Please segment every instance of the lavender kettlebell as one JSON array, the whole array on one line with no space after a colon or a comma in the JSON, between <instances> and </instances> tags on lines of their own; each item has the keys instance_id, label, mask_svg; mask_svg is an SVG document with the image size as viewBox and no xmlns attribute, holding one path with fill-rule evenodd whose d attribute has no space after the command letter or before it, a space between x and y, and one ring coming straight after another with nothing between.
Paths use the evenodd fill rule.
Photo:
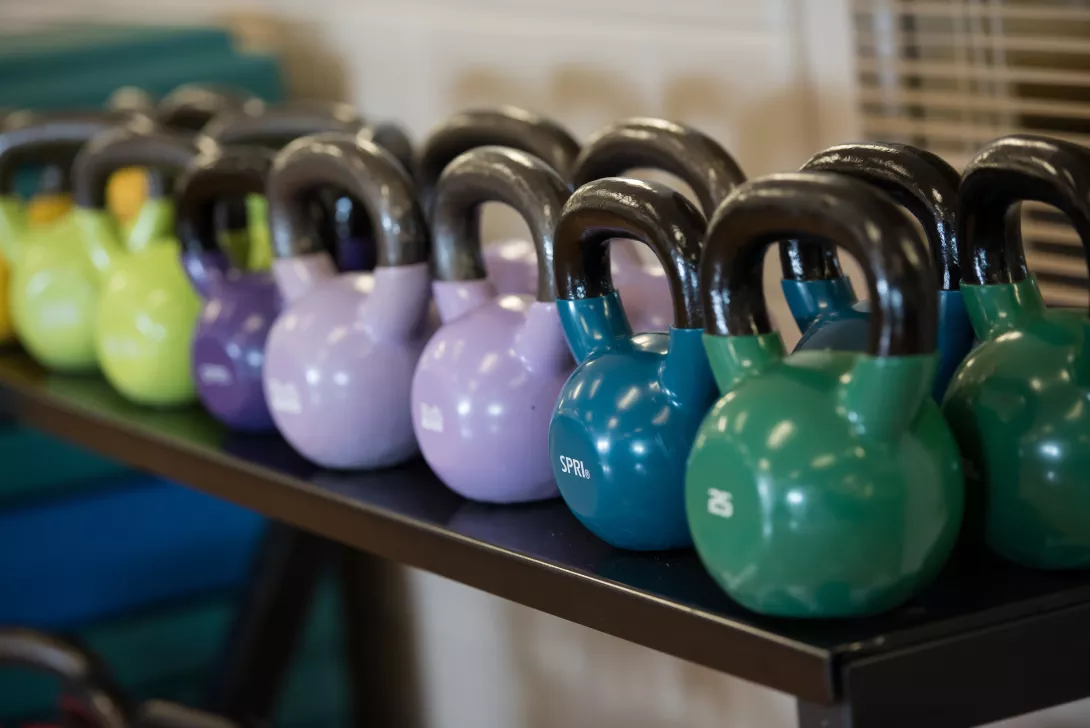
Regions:
<instances>
[{"instance_id":1,"label":"lavender kettlebell","mask_svg":"<svg viewBox=\"0 0 1090 728\"><path fill-rule=\"evenodd\" d=\"M299 453L321 466L342 469L376 468L397 464L414 456L418 451L410 415L410 384L417 360L433 329L430 325L429 236L423 213L408 174L393 156L374 143L355 137L316 137L298 139L278 154L266 186L274 256L272 270L286 307L271 329L266 346L264 389L276 427ZM333 259L314 235L303 204L311 189L334 185L360 202L372 222L379 260L374 272L337 274Z\"/></svg>"},{"instance_id":2,"label":"lavender kettlebell","mask_svg":"<svg viewBox=\"0 0 1090 728\"><path fill-rule=\"evenodd\" d=\"M553 267L553 233L570 190L564 179L543 160L508 147L480 147L458 157L445 169L437 185L433 221L434 296L442 324L423 352L413 379L412 404L413 425L425 461L448 487L469 499L500 503L534 501L558 495L548 453L549 422L557 397L574 366L556 309ZM503 202L515 209L528 224L537 254L537 296L498 294L496 285L486 274L475 220L480 206L491 201Z\"/></svg>"},{"instance_id":3,"label":"lavender kettlebell","mask_svg":"<svg viewBox=\"0 0 1090 728\"><path fill-rule=\"evenodd\" d=\"M202 309L191 349L192 371L199 399L211 415L235 430L257 432L273 430L273 421L265 402L262 380L265 342L270 328L280 310L280 295L271 273L267 271L246 271L233 266L216 233L216 209L225 200L236 200L251 194L263 194L274 153L263 149L235 147L202 159L179 179L176 188L175 230L182 247L182 260L189 279L202 300Z\"/></svg>"},{"instance_id":4,"label":"lavender kettlebell","mask_svg":"<svg viewBox=\"0 0 1090 728\"><path fill-rule=\"evenodd\" d=\"M706 218L710 218L722 200L738 185L745 181L745 175L732 155L713 139L693 128L665 120L650 118L632 118L606 126L588 140L574 166L572 180L576 189L597 179L619 176L634 169L651 169L672 174L692 189ZM673 321L673 307L667 278L659 262L644 262L633 241L615 241L610 245L614 286L620 295L634 332L667 331Z\"/></svg>"},{"instance_id":5,"label":"lavender kettlebell","mask_svg":"<svg viewBox=\"0 0 1090 728\"><path fill-rule=\"evenodd\" d=\"M435 187L443 171L456 157L477 147L495 145L516 149L533 155L546 162L567 181L580 147L568 131L549 119L516 107L503 106L491 109L463 111L454 115L432 130L422 145L418 164L420 189L430 211ZM484 246L483 253L485 270L500 294L533 294L538 288L537 255L533 241L514 239Z\"/></svg>"}]
</instances>

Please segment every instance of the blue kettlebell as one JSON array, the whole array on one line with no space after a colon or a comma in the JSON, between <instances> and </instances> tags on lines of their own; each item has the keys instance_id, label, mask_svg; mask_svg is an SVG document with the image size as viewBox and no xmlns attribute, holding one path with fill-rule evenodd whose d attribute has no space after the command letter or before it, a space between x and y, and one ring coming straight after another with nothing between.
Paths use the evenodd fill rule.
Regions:
<instances>
[{"instance_id":1,"label":"blue kettlebell","mask_svg":"<svg viewBox=\"0 0 1090 728\"><path fill-rule=\"evenodd\" d=\"M939 365L931 393L940 402L953 373L972 347L974 336L960 289L960 274L955 219L956 200L960 181L957 171L935 154L907 145L887 143L837 145L815 156L802 167L803 171L828 172L850 176L875 186L891 196L915 216L925 232L939 280ZM865 351L870 325L870 301L857 301L849 279L842 274L836 249L814 241L791 240L780 243L783 288L790 310L802 334L795 350Z\"/></svg>"},{"instance_id":2,"label":"blue kettlebell","mask_svg":"<svg viewBox=\"0 0 1090 728\"><path fill-rule=\"evenodd\" d=\"M609 177L585 185L574 193L563 209L553 243L558 312L569 347L579 364L562 389L550 426L550 457L560 493L573 513L589 530L613 546L635 550L660 550L691 545L684 504L685 461L698 426L715 397L715 384L702 347L703 311L698 286L698 272L705 219L681 194L664 185ZM612 239L636 240L650 247L664 267L673 303L673 324L668 333L634 334L611 278L609 244Z\"/></svg>"}]
</instances>

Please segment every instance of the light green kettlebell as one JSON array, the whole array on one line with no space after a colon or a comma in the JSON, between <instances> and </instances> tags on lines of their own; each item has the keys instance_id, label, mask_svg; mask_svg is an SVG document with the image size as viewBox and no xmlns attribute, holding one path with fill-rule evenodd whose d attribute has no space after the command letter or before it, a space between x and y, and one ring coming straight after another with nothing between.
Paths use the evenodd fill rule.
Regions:
<instances>
[{"instance_id":1,"label":"light green kettlebell","mask_svg":"<svg viewBox=\"0 0 1090 728\"><path fill-rule=\"evenodd\" d=\"M100 287L93 267L80 246L73 210L48 223L32 225L26 205L14 190L14 175L19 166L31 161L53 158L70 159L94 135L125 121L151 123L146 118L114 112L26 116L25 121L0 133L0 249L9 268L8 295L2 306L8 309L16 336L30 355L43 366L56 371L77 372L94 370L96 363L92 334Z\"/></svg>"},{"instance_id":2,"label":"light green kettlebell","mask_svg":"<svg viewBox=\"0 0 1090 728\"><path fill-rule=\"evenodd\" d=\"M93 340L100 368L111 385L126 398L143 405L168 406L192 402L196 395L190 371L189 347L201 305L189 282L179 260L179 246L173 238L173 203L168 197L147 201L136 222L128 246L124 245L119 229L106 210L105 188L109 176L118 169L134 166L153 168L167 177L178 174L199 156L202 146L214 153L216 145L208 140L159 128L126 126L100 134L82 148L72 168L76 206L74 218L85 254L98 274L102 290L94 321Z\"/></svg>"}]
</instances>

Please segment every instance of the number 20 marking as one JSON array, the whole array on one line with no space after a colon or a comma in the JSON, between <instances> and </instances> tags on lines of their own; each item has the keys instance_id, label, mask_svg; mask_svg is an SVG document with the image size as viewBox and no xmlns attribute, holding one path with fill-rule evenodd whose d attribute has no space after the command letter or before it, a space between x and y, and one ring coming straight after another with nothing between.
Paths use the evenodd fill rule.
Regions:
<instances>
[{"instance_id":1,"label":"number 20 marking","mask_svg":"<svg viewBox=\"0 0 1090 728\"><path fill-rule=\"evenodd\" d=\"M734 507L732 499L732 492L711 488L708 491L709 498L707 508L709 514L728 519L732 517L734 513Z\"/></svg>"}]
</instances>

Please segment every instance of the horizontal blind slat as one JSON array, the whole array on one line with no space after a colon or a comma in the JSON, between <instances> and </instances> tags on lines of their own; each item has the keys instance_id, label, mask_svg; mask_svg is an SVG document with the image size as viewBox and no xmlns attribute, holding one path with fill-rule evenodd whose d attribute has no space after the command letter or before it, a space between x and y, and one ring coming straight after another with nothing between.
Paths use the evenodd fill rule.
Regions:
<instances>
[{"instance_id":1,"label":"horizontal blind slat","mask_svg":"<svg viewBox=\"0 0 1090 728\"><path fill-rule=\"evenodd\" d=\"M881 8L875 8L866 0L855 0L854 6L855 12L873 15L888 12L902 15L945 18L970 17L984 17L1001 19L1050 20L1072 22L1090 22L1090 15L1085 7L1058 4L1036 3L1027 3L1023 5L990 3L926 2L913 2L909 0L891 0L881 3Z\"/></svg>"},{"instance_id":2,"label":"horizontal blind slat","mask_svg":"<svg viewBox=\"0 0 1090 728\"><path fill-rule=\"evenodd\" d=\"M967 63L961 64L945 62L889 59L858 58L856 67L860 72L879 74L895 73L904 76L950 80L967 80L1015 83L1021 82L1047 85L1090 86L1090 72L1079 70L1068 70L1010 67L978 63Z\"/></svg>"},{"instance_id":3,"label":"horizontal blind slat","mask_svg":"<svg viewBox=\"0 0 1090 728\"><path fill-rule=\"evenodd\" d=\"M865 103L878 104L882 103L912 105L947 110L986 111L1033 114L1076 119L1090 119L1090 104L1002 96L892 88L872 85L862 85L859 90L859 100Z\"/></svg>"},{"instance_id":4,"label":"horizontal blind slat","mask_svg":"<svg viewBox=\"0 0 1090 728\"><path fill-rule=\"evenodd\" d=\"M868 133L877 134L892 134L919 137L940 137L948 139L962 140L981 144L1004 135L1027 131L1016 125L986 125L967 122L952 122L889 116L872 116L865 117L862 121L864 130ZM1049 132L1048 136L1069 141L1086 146L1090 146L1090 135Z\"/></svg>"}]
</instances>

